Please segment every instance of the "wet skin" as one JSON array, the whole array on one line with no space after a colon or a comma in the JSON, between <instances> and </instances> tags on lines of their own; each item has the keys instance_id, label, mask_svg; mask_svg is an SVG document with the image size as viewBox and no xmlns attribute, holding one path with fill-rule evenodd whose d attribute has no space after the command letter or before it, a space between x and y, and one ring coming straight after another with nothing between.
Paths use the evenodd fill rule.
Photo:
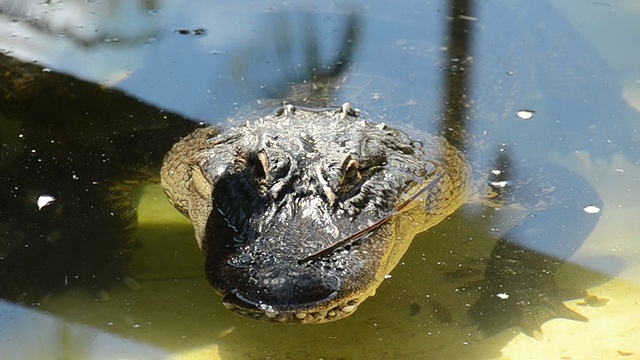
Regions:
<instances>
[{"instance_id":1,"label":"wet skin","mask_svg":"<svg viewBox=\"0 0 640 360\"><path fill-rule=\"evenodd\" d=\"M505 234L495 247L486 270L480 297L469 314L480 322L480 329L493 333L517 324L529 335L537 336L544 321L554 317L586 320L563 305L553 278L562 260L572 254L597 222L598 215L583 211L586 206L601 207L597 194L584 180L566 170L548 167L536 168L532 173L562 174L548 179L532 176L508 179L505 171L497 178L474 179L465 155L440 137L414 130L409 133L384 125L383 119L365 120L348 103L338 108L319 109L299 108L288 105L271 115L260 118L242 118L227 128L211 127L198 130L175 145L165 158L161 174L164 188L174 206L193 221L197 241L206 258L206 274L211 285L222 297L226 307L242 315L262 320L292 323L319 323L336 320L352 314L359 304L374 293L408 248L415 235L433 227L468 201L479 201L496 206L517 206L531 212L532 216ZM527 249L543 242L550 248L564 249L555 258ZM562 185L562 179L570 182L569 188Z\"/></svg>"}]
</instances>

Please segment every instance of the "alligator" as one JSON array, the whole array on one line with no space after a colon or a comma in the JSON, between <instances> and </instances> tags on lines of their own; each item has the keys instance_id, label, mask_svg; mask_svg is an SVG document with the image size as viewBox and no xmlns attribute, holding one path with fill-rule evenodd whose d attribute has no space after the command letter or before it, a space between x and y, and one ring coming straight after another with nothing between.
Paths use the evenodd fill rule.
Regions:
<instances>
[{"instance_id":1,"label":"alligator","mask_svg":"<svg viewBox=\"0 0 640 360\"><path fill-rule=\"evenodd\" d=\"M222 297L225 308L250 318L285 323L320 323L337 320L352 314L365 299L371 296L399 261L416 235L436 225L466 202L474 199L498 206L518 205L534 215L502 236L492 254L486 270L481 297L469 312L487 333L494 333L508 326L519 325L525 333L538 337L541 323L553 317L587 320L563 304L553 278L562 260L572 253L597 222L598 212L602 205L595 190L579 176L563 169L537 168L531 173L551 172L552 178L537 183L529 178L519 179L502 176L475 180L466 156L444 138L413 129L403 130L363 118L362 112L346 103L336 108L304 108L288 104L266 117L240 117L228 128L213 126L197 130L177 143L166 155L161 172L162 185L172 204L192 221L197 242L205 256L206 277L212 286ZM545 242L545 247L567 249L554 258L529 249L527 242ZM570 192L562 184L563 180L571 183Z\"/></svg>"}]
</instances>

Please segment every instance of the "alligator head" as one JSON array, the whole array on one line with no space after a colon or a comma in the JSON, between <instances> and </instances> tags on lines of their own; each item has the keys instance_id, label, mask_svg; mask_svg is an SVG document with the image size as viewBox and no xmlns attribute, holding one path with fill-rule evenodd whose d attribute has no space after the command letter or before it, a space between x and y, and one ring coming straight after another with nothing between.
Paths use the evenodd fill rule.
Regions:
<instances>
[{"instance_id":1,"label":"alligator head","mask_svg":"<svg viewBox=\"0 0 640 360\"><path fill-rule=\"evenodd\" d=\"M424 136L419 143L397 129L363 120L358 112L346 104L339 108L323 109L303 109L287 105L271 116L244 120L242 125L222 131L218 128L201 129L174 146L165 158L162 173L163 186L173 204L192 220L198 242L206 257L206 274L211 285L223 298L226 307L242 315L263 320L297 323L317 323L340 319L352 313L363 300L372 295L406 250L415 234L432 226L456 209L466 199L468 167L459 152L439 138Z\"/></svg>"}]
</instances>

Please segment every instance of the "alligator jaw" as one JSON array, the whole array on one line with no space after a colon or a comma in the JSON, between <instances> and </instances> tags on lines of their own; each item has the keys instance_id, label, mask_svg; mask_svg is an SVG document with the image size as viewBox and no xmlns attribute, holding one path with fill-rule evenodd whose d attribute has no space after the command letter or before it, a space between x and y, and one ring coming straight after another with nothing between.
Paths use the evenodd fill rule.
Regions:
<instances>
[{"instance_id":1,"label":"alligator jaw","mask_svg":"<svg viewBox=\"0 0 640 360\"><path fill-rule=\"evenodd\" d=\"M338 305L328 308L320 308L305 311L300 309L296 310L278 311L266 304L255 304L255 306L245 306L237 305L237 298L232 295L224 298L223 303L224 307L239 315L262 321L283 323L300 324L314 324L330 322L342 319L354 313L361 302L357 299L350 300Z\"/></svg>"}]
</instances>

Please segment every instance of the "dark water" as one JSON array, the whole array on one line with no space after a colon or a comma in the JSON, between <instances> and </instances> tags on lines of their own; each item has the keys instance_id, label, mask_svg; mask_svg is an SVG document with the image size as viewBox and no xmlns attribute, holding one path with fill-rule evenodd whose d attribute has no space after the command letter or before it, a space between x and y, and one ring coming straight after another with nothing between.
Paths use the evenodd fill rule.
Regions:
<instances>
[{"instance_id":1,"label":"dark water","mask_svg":"<svg viewBox=\"0 0 640 360\"><path fill-rule=\"evenodd\" d=\"M5 54L85 81L116 89L148 104L143 112L135 102L116 98L125 120L104 119L114 106L97 100L92 110L100 118L74 117L59 145L64 147L81 132L104 139L119 131L171 126L154 107L197 122L220 123L240 111L270 108L271 99L298 99L289 95L293 86L331 75L337 78L328 97L333 106L349 101L373 118L435 132L443 118L455 111L456 94L466 94L470 156L481 169L496 150L506 148L516 162L532 159L559 164L579 173L597 189L605 203L601 222L559 275L559 283L587 289L596 301L573 300L567 304L590 319L589 324L556 319L543 325L544 341L536 341L512 329L487 339L479 339L465 314L475 294L458 288L482 277L482 261L491 251L498 215L488 208L467 208L415 240L412 248L378 292L346 320L319 326L286 326L253 322L229 313L203 279L201 259L189 223L169 206L157 186L147 188L139 207L141 244L134 252L130 272L142 288L136 292L120 284L109 290L110 301L97 302L90 292L79 288L50 298L38 308L69 323L61 324L5 303L0 311L0 357L40 358L43 354L69 358L160 357L179 352L189 358L349 359L356 358L570 358L631 356L638 353L636 319L627 313L637 297L640 247L634 242L640 232L637 222L640 174L640 118L633 106L640 107L636 63L640 53L624 39L634 38L634 17L640 10L634 3L530 2L474 2L462 19L464 36L450 33L450 5L444 1L393 3L342 3L293 5L234 2L213 5L205 1L166 2L72 2L48 4L4 1L1 8L0 36ZM26 127L8 99L2 108L3 171L18 157L17 144ZM29 138L50 127L44 110L41 121L29 127ZM447 75L467 74L462 90L456 90ZM133 341L121 345L113 334ZM456 53L466 38L465 52ZM143 142L135 150L145 152Z\"/></svg>"}]
</instances>

